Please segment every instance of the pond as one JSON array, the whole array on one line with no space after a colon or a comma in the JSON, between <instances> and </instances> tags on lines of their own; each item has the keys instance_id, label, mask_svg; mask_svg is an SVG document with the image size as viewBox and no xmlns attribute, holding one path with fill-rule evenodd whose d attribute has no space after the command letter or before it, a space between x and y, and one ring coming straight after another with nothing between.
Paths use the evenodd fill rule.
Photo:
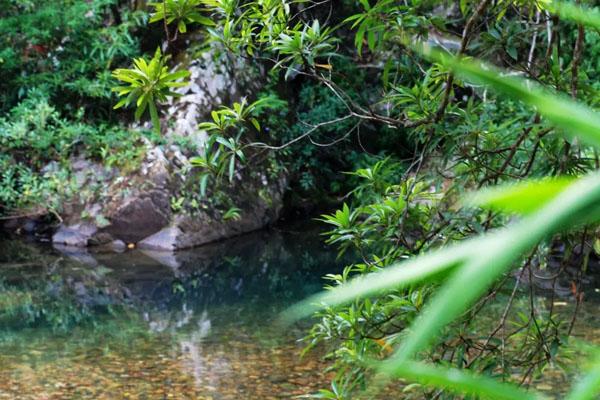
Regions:
<instances>
[{"instance_id":1,"label":"pond","mask_svg":"<svg viewBox=\"0 0 600 400\"><path fill-rule=\"evenodd\" d=\"M308 322L283 329L275 323L280 312L288 306L323 288L323 274L340 271L344 265L336 257L335 250L326 246L313 225L299 225L281 230L261 231L191 250L172 253L132 250L121 253L60 248L21 241L0 240L0 399L112 399L119 398L152 399L265 399L293 398L329 386L331 378L318 350L301 357L303 345L299 340L306 332ZM600 317L598 313L598 289L588 291L591 301L584 303L574 331L577 337L596 342L600 336ZM532 385L554 397L570 385L570 378L550 368L546 378L535 379ZM536 299L542 308L552 301L568 315L574 304L566 289L563 297L555 298L539 293ZM483 318L484 326L495 324L510 293L510 284L505 292ZM514 303L525 310L529 301L526 293ZM599 287L598 282L590 282L590 288Z\"/></svg>"},{"instance_id":2,"label":"pond","mask_svg":"<svg viewBox=\"0 0 600 400\"><path fill-rule=\"evenodd\" d=\"M332 249L325 247L317 231L301 227L299 232L261 231L197 249L170 254L135 250L120 254L54 248L14 241L2 241L0 248L0 398L44 399L83 398L197 399L288 398L328 386L330 381L316 354L300 357L303 345L297 341L305 331L301 325L282 330L274 322L280 311L294 302L322 288L324 274L341 268Z\"/></svg>"}]
</instances>

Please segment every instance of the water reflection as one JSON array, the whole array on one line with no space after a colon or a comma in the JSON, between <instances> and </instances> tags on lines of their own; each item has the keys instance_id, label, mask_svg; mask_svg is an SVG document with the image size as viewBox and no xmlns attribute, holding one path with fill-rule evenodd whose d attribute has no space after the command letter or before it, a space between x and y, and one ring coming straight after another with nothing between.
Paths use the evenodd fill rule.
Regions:
<instances>
[{"instance_id":1,"label":"water reflection","mask_svg":"<svg viewBox=\"0 0 600 400\"><path fill-rule=\"evenodd\" d=\"M0 241L0 398L212 398L216 399L265 398L287 398L326 386L329 380L316 356L299 360L301 346L295 341L303 334L299 327L282 331L274 327L273 320L282 308L322 287L322 274L341 268L333 253L322 245L317 232L307 233L304 227L302 233L260 232L186 252L164 253L134 250L121 254L66 248L51 248L20 242Z\"/></svg>"},{"instance_id":2,"label":"water reflection","mask_svg":"<svg viewBox=\"0 0 600 400\"><path fill-rule=\"evenodd\" d=\"M329 386L330 377L316 352L300 360L301 345L296 340L304 334L306 327L298 326L281 331L272 321L284 307L322 288L321 275L342 269L332 250L324 247L317 232L301 227L300 234L277 232L259 232L186 252L166 253L133 250L122 254L67 248L51 248L23 242L0 241L0 399L67 399L164 398L187 399L266 399L289 398ZM575 336L596 342L600 336L600 325L594 293L590 288L574 329ZM568 317L574 305L570 299L541 295L546 290L543 270L536 282L540 296L536 298L540 312L545 312L554 300L558 311ZM554 394L569 386L568 377L548 369L544 379L534 381L534 386ZM496 325L511 291L510 285L480 318L485 326ZM515 298L515 312L529 307L529 292ZM591 288L597 288L599 283L590 281ZM569 282L558 282L567 288Z\"/></svg>"}]
</instances>

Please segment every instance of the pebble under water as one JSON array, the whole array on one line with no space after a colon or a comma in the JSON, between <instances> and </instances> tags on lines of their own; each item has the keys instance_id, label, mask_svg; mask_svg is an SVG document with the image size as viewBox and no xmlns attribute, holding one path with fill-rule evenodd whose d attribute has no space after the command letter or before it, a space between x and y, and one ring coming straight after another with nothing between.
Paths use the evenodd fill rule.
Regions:
<instances>
[{"instance_id":1,"label":"pebble under water","mask_svg":"<svg viewBox=\"0 0 600 400\"><path fill-rule=\"evenodd\" d=\"M121 254L46 246L19 240L0 240L0 399L289 399L329 387L332 377L322 359L324 349L316 349L301 357L305 343L299 340L307 333L310 320L285 328L275 323L281 311L323 287L322 275L341 271L345 261L336 260L335 249L325 246L319 232L311 226L298 226L296 232L275 230L257 232L191 250L172 253L132 250ZM582 306L574 331L576 338L598 343L600 336L599 298L596 281L587 291L592 298ZM572 376L551 367L530 385L556 399L572 384ZM548 308L551 302L568 319L574 306L567 291L559 298L538 293L539 309ZM484 327L496 324L511 291L508 287L507 293L501 294L480 319ZM528 309L529 295L526 291L515 299L515 312ZM406 398L401 386L395 385L383 398Z\"/></svg>"},{"instance_id":2,"label":"pebble under water","mask_svg":"<svg viewBox=\"0 0 600 400\"><path fill-rule=\"evenodd\" d=\"M303 346L298 340L306 331L306 326L281 327L274 323L281 310L323 287L322 275L341 268L333 250L326 248L318 234L270 231L254 233L197 249L170 254L136 250L121 254L88 252L69 248L53 248L16 241L2 241L0 245L0 398L15 399L112 399L119 398L154 399L266 399L289 398L329 386L330 378L316 351L300 358Z\"/></svg>"}]
</instances>

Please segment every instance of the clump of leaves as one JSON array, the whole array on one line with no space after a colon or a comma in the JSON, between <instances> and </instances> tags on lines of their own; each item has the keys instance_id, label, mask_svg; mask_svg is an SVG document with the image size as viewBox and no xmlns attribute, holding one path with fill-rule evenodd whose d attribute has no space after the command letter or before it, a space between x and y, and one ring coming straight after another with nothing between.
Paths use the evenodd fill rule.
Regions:
<instances>
[{"instance_id":1,"label":"clump of leaves","mask_svg":"<svg viewBox=\"0 0 600 400\"><path fill-rule=\"evenodd\" d=\"M201 153L197 156L190 159L190 165L204 169L200 179L201 196L205 195L208 180L212 176L218 181L226 174L230 182L232 181L236 170L236 163L245 162L246 158L243 150L250 144L242 142L244 134L251 130L261 131L261 127L257 117L264 109L277 107L281 106L282 101L276 97L268 96L250 103L244 98L239 102L235 102L232 107L225 107L211 112L212 121L200 123L198 127L211 133Z\"/></svg>"},{"instance_id":2,"label":"clump of leaves","mask_svg":"<svg viewBox=\"0 0 600 400\"><path fill-rule=\"evenodd\" d=\"M167 63L169 56L164 56L158 48L149 63L142 57L134 59L134 67L130 69L119 68L113 71L113 77L126 84L112 88L120 96L126 96L114 106L115 109L135 103L137 107L134 118L139 119L148 108L155 133L160 134L160 122L156 103L166 101L168 96L176 97L181 95L172 89L187 86L190 72L186 70L170 72Z\"/></svg>"},{"instance_id":3,"label":"clump of leaves","mask_svg":"<svg viewBox=\"0 0 600 400\"><path fill-rule=\"evenodd\" d=\"M224 213L222 217L224 221L232 220L237 221L241 219L241 212L242 210L236 207L231 207Z\"/></svg>"},{"instance_id":4,"label":"clump of leaves","mask_svg":"<svg viewBox=\"0 0 600 400\"><path fill-rule=\"evenodd\" d=\"M496 190L486 192L473 202L483 207L524 214L521 220L495 232L483 235L400 262L379 271L339 285L308 300L290 312L302 314L310 309L328 309L351 302L350 308L360 299L364 299L364 304L371 304L370 297L391 295L400 289L411 290L414 286L439 282L444 275L443 284L425 304L418 317L408 324L407 335L396 336L384 334L393 343L398 343L392 354L380 364L378 371L393 377L399 377L447 392L484 398L510 399L519 398L541 399L546 397L532 390L527 392L508 384L466 371L462 368L450 367L443 362L432 363L419 361L446 333L445 329L464 314L493 285L541 242L566 229L573 230L584 224L595 225L599 222L598 203L600 196L600 175L595 171L574 180L564 179L527 180L524 184L500 187ZM534 107L539 114L565 131L557 131L566 138L577 137L597 149L600 145L600 116L591 108L526 80L508 76L505 72L488 65L433 51L425 47L418 49L422 55L441 63L468 81L485 85L500 93ZM599 361L595 355L592 367L586 376L576 384L566 398L582 400L596 397L600 389ZM600 16L596 23L600 27Z\"/></svg>"},{"instance_id":5,"label":"clump of leaves","mask_svg":"<svg viewBox=\"0 0 600 400\"><path fill-rule=\"evenodd\" d=\"M149 3L150 7L154 7L154 11L151 16L149 23L164 21L168 24L176 23L178 31L181 33L186 33L188 24L196 23L207 26L213 26L214 22L209 18L201 14L199 7L203 4L203 0L167 0L163 1Z\"/></svg>"},{"instance_id":6,"label":"clump of leaves","mask_svg":"<svg viewBox=\"0 0 600 400\"><path fill-rule=\"evenodd\" d=\"M58 111L72 113L80 107L85 108L87 117L106 121L114 100L111 91L112 82L110 75L111 66L124 66L132 58L140 55L138 32L140 27L146 23L146 13L142 10L131 8L127 2L111 0L78 0L60 1L52 0L14 1L1 1L0 35L2 42L0 49L0 113L5 113L17 105L31 90L43 90Z\"/></svg>"},{"instance_id":7,"label":"clump of leaves","mask_svg":"<svg viewBox=\"0 0 600 400\"><path fill-rule=\"evenodd\" d=\"M275 68L279 67L283 65L287 65L287 70L285 76L287 79L295 74L301 66L308 66L312 68L318 66L327 69L332 67L328 64L317 64L317 58L323 58L336 56L335 47L337 39L331 36L332 29L328 27L322 30L318 20L314 20L311 25L305 25L301 30L301 24L288 32L281 33L270 48L282 57L275 66Z\"/></svg>"}]
</instances>

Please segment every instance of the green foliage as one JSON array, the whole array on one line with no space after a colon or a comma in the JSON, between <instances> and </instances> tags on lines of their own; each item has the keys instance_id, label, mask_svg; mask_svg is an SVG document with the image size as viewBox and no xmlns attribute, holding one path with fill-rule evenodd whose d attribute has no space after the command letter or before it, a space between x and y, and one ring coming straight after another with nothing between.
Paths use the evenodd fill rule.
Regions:
<instances>
[{"instance_id":1,"label":"green foliage","mask_svg":"<svg viewBox=\"0 0 600 400\"><path fill-rule=\"evenodd\" d=\"M212 40L223 44L231 51L237 53L245 52L252 57L258 51L260 52L264 46L268 46L276 38L285 31L287 22L290 16L290 5L279 0L248 1L244 3L245 12L239 13L239 5L237 0L203 0L204 3L212 13L213 20L218 19L216 27L206 29Z\"/></svg>"},{"instance_id":2,"label":"green foliage","mask_svg":"<svg viewBox=\"0 0 600 400\"><path fill-rule=\"evenodd\" d=\"M0 304L0 318L4 326L34 326L42 324L48 325L55 331L66 331L77 325L89 320L93 312L84 304L77 304L74 294L67 289L62 291L61 296L55 296L50 287L44 288L37 287L23 288L15 288L2 283L1 287L3 295Z\"/></svg>"},{"instance_id":3,"label":"green foliage","mask_svg":"<svg viewBox=\"0 0 600 400\"><path fill-rule=\"evenodd\" d=\"M225 174L231 183L236 170L236 163L245 161L244 149L249 145L242 142L250 132L261 133L261 127L257 118L267 109L281 107L282 101L274 96L267 96L248 104L245 98L240 102L235 102L231 108L224 106L220 109L211 112L212 122L202 122L197 126L210 134L201 154L190 159L190 165L200 168L203 172L200 176L200 190L201 196L205 195L209 179L213 178L218 183Z\"/></svg>"},{"instance_id":4,"label":"green foliage","mask_svg":"<svg viewBox=\"0 0 600 400\"><path fill-rule=\"evenodd\" d=\"M231 220L232 220L236 221L241 219L241 209L240 209L236 207L231 207L224 213L222 218L226 221Z\"/></svg>"},{"instance_id":5,"label":"green foliage","mask_svg":"<svg viewBox=\"0 0 600 400\"><path fill-rule=\"evenodd\" d=\"M597 83L598 11L580 8L574 3L527 1L459 1L457 7L433 1L361 1L333 4L280 1L173 0L153 3L152 21L175 25L178 33L185 33L193 22L206 27L204 36L258 71L269 70L267 87L256 102L239 101L211 112L211 120L198 125L208 136L200 154L191 158L187 186L173 197L171 207L176 212L214 207L225 221L239 219L240 212L222 186L240 184L244 177L275 177L286 169L291 173L295 197L312 191L340 197L341 209L320 217L330 228L327 241L356 256L356 261L337 273L326 275L329 290L292 309L293 317L315 313L318 319L306 338L310 347L325 343L336 374L331 387L316 394L316 398L350 398L366 388L375 376L397 377L418 383L404 387L406 396L432 398L474 397L505 398L541 398L536 391L525 392L513 385L518 379L527 384L550 365L561 365L560 345L565 344L572 328L551 311L543 314L534 300L534 269L547 267L554 246L564 249L556 277L564 274L575 253L578 271L572 289L574 301L582 301L580 278L586 271L599 220L600 176L590 170L598 168L600 88ZM107 68L136 46L128 38L134 24L129 16L121 22L102 27L113 46L95 45L94 67L80 66L81 73L98 86L82 81L69 88L89 91L76 102L54 107L44 102L32 104L30 116L22 109L2 121L4 140L2 198L11 207L19 205L19 198L58 190L39 177L47 162L81 151L107 160L113 146L103 146L99 133L122 138L113 128L90 129L83 116L65 121L57 110L87 108L86 96L106 97ZM11 17L0 26L10 39L0 53L0 68L15 79L23 69L28 82L51 95L62 94L62 87L46 83L52 72L73 83L72 76L37 54L23 64L16 55L24 49L47 50L62 66L70 64L60 58L61 35L28 22L26 40L9 33L19 19L73 28L83 39L74 40L82 49L99 26L108 1L74 2L81 12L97 7L86 22L69 7L62 12L24 2L10 8ZM116 69L114 76L127 84L115 90L124 98L115 107L137 103L136 119L148 109L156 132L161 132L156 103L166 99L187 75L184 71L169 73L165 58L158 51L152 60L136 59L134 69ZM597 395L598 369L593 365L588 376L576 384L568 399L585 399ZM512 306L524 273L529 274L529 313L515 313ZM7 110L16 106L19 95L12 86L2 102ZM515 268L521 271L512 295L504 293ZM496 310L504 309L491 324L481 310ZM467 208L459 204L466 192L474 193ZM57 16L72 15L72 22L56 24ZM31 152L30 164L24 163L20 152ZM91 132L92 140L79 135L80 131ZM15 10L25 10L27 17L18 17ZM263 190L257 194L270 201ZM81 143L92 144L82 151Z\"/></svg>"},{"instance_id":6,"label":"green foliage","mask_svg":"<svg viewBox=\"0 0 600 400\"><path fill-rule=\"evenodd\" d=\"M148 63L144 58L134 59L134 67L130 69L116 69L113 73L113 77L127 85L112 88L120 97L127 96L114 106L115 109L126 105L127 106L135 102L137 108L135 114L135 118L139 119L148 108L155 132L160 134L160 122L156 103L166 101L168 96L172 96L176 97L180 95L171 89L185 86L189 83L184 80L191 74L186 70L182 70L174 72L169 72L169 68L166 64L168 57L163 56L158 47L153 57ZM183 81L178 81L183 78Z\"/></svg>"},{"instance_id":7,"label":"green foliage","mask_svg":"<svg viewBox=\"0 0 600 400\"><path fill-rule=\"evenodd\" d=\"M0 118L0 210L4 215L28 210L34 214L60 211L63 202L76 194L79 189L71 173L69 158L82 153L93 160L101 161L106 167L121 167L125 172L138 166L145 153L142 143L142 133L104 125L92 126L83 122L84 115L80 114L75 121L63 118L57 110L49 104L46 97L37 93L33 93L12 110L6 118Z\"/></svg>"},{"instance_id":8,"label":"green foliage","mask_svg":"<svg viewBox=\"0 0 600 400\"><path fill-rule=\"evenodd\" d=\"M526 182L509 189L488 191L476 196L475 203L501 209L529 213L521 221L490 234L472 238L456 245L439 249L368 275L346 282L347 273L333 280L338 284L330 290L308 300L290 311L291 315L305 315L317 309L325 309L319 314L323 321L314 328L311 336L315 343L327 328L341 318L348 320L345 309L354 314L362 308L369 309L376 299L397 295L398 291L413 291L421 285L440 281L442 275L445 279L440 288L436 290L417 317L408 323L408 333L400 339L383 331L383 336L398 344L393 354L380 364L378 370L390 375L396 375L444 390L456 391L461 394L495 398L540 398L534 391L528 394L517 389L460 372L460 367L447 369L420 363L414 359L427 358L426 354L442 340L449 325L464 314L504 274L542 241L564 229L598 222L598 202L600 198L600 178L597 173L590 173L580 179L550 179ZM519 78L512 77L494 68L424 47L418 50L469 80L488 85L495 90L534 107L539 114L564 130L559 132L568 137L576 135L591 144L599 145L600 120L592 109ZM598 382L595 369L589 374L566 398L589 398L596 395ZM340 229L348 229L351 220L349 208L345 205L343 210L325 219ZM355 365L368 364L367 353L351 361ZM352 300L353 304L340 310L333 308ZM347 353L351 348L346 338L344 345ZM368 178L370 174L365 170L359 174ZM366 320L377 320L373 315L367 315ZM357 232L368 232L367 228Z\"/></svg>"},{"instance_id":9,"label":"green foliage","mask_svg":"<svg viewBox=\"0 0 600 400\"><path fill-rule=\"evenodd\" d=\"M492 66L471 61L450 57L440 52L423 49L426 55L454 70L461 75L477 84L491 85L498 92L504 94L536 108L537 112L541 114L558 127L562 128L568 133L575 135L589 144L596 146L600 145L597 133L597 128L600 124L600 116L592 110L576 102L561 94L555 94L532 81L524 81L515 77L508 76Z\"/></svg>"},{"instance_id":10,"label":"green foliage","mask_svg":"<svg viewBox=\"0 0 600 400\"><path fill-rule=\"evenodd\" d=\"M132 9L116 0L43 0L37 1L1 2L0 35L0 94L0 161L2 165L0 191L0 212L3 216L36 215L60 212L65 201L77 195L80 189L70 169L69 157L86 156L103 163L108 167L119 167L128 170L137 166L144 152L140 132L130 132L116 124L116 116L112 109L113 102L111 68L123 64L139 54L140 41L137 36L146 20L145 12Z\"/></svg>"},{"instance_id":11,"label":"green foliage","mask_svg":"<svg viewBox=\"0 0 600 400\"><path fill-rule=\"evenodd\" d=\"M336 39L330 36L332 31L329 27L322 30L318 20L314 20L311 25L305 25L300 31L300 26L296 26L289 33L281 33L271 46L271 50L278 53L281 57L274 68L284 65L287 65L286 79L292 75L298 72L299 66L306 65L312 68L319 65L316 64L318 58L326 58L338 55L334 52ZM320 66L326 68L330 68L329 64Z\"/></svg>"},{"instance_id":12,"label":"green foliage","mask_svg":"<svg viewBox=\"0 0 600 400\"><path fill-rule=\"evenodd\" d=\"M6 112L12 108L33 89L44 91L52 104L62 112L67 111L75 114L80 107L84 107L88 116L109 118L112 101L110 71L111 66L122 64L139 53L139 42L135 34L145 19L143 12L120 8L117 21L110 9L119 3L115 0L56 0L42 0L19 5L11 4L3 8L0 28L0 74L3 78L0 84L0 110Z\"/></svg>"},{"instance_id":13,"label":"green foliage","mask_svg":"<svg viewBox=\"0 0 600 400\"><path fill-rule=\"evenodd\" d=\"M187 24L196 23L208 26L213 26L214 24L211 19L202 15L199 11L199 7L203 4L203 0L166 0L161 2L153 2L148 4L156 10L153 12L149 21L150 23L163 21L167 24L171 24L175 22L178 30L181 33L187 33Z\"/></svg>"}]
</instances>

